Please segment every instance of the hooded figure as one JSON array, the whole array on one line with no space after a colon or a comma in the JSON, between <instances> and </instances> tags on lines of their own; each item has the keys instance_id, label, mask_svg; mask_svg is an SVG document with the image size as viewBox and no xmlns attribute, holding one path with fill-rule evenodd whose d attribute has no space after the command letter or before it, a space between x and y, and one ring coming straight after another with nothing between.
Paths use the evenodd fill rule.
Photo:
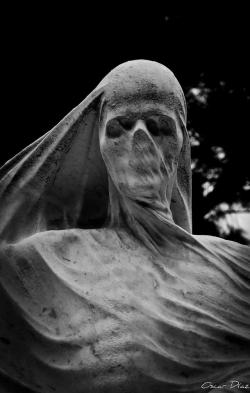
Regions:
<instances>
[{"instance_id":1,"label":"hooded figure","mask_svg":"<svg viewBox=\"0 0 250 393\"><path fill-rule=\"evenodd\" d=\"M182 89L172 72L163 65L150 61L138 60L124 63L110 72L90 95L55 127L4 165L0 171L0 226L1 242L0 267L0 392L58 392L62 393L115 392L192 392L209 391L216 385L218 391L238 391L239 387L250 385L250 251L248 247L210 236L195 236L191 234L191 183L190 148L186 127L186 105Z\"/></svg>"}]
</instances>

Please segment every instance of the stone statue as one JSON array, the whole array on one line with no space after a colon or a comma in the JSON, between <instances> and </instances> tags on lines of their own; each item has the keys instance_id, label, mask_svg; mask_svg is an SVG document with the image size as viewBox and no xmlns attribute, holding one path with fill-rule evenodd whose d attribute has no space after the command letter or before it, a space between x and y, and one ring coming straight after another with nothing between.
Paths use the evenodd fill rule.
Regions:
<instances>
[{"instance_id":1,"label":"stone statue","mask_svg":"<svg viewBox=\"0 0 250 393\"><path fill-rule=\"evenodd\" d=\"M112 70L89 96L56 126L5 164L0 171L0 229L1 237L0 272L0 392L48 392L73 393L108 392L157 393L214 391L212 385L217 385L216 391L231 391L230 380L238 381L245 389L250 380L250 249L246 246L214 237L191 235L191 185L190 148L186 126L186 105L182 89L172 72L164 66L152 61L138 60L124 63Z\"/></svg>"}]
</instances>

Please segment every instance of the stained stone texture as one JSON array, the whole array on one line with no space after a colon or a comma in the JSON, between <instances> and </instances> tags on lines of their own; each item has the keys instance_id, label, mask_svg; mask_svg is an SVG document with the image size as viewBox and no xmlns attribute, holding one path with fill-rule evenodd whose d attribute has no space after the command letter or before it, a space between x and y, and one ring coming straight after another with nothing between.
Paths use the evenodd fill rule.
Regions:
<instances>
[{"instance_id":1,"label":"stained stone texture","mask_svg":"<svg viewBox=\"0 0 250 393\"><path fill-rule=\"evenodd\" d=\"M136 60L122 64L110 72L87 98L75 108L55 127L4 165L0 170L0 392L113 393L154 393L201 392L203 383L208 381L217 386L216 392L239 391L238 384L233 389L230 381L237 380L244 386L250 385L250 249L246 246L214 237L192 235L190 147L186 127L186 103L181 87L171 71L160 63L144 60ZM209 386L204 391L216 390Z\"/></svg>"}]
</instances>

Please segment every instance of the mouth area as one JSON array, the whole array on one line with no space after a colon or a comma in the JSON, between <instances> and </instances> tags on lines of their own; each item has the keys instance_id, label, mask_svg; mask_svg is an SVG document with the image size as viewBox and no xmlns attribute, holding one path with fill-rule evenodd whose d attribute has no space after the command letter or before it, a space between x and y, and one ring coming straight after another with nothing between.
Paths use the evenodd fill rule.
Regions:
<instances>
[{"instance_id":1,"label":"mouth area","mask_svg":"<svg viewBox=\"0 0 250 393\"><path fill-rule=\"evenodd\" d=\"M161 176L160 175L160 167L156 163L152 163L142 160L134 160L134 159L129 161L129 167L132 172L139 176L144 177L152 177L152 178Z\"/></svg>"}]
</instances>

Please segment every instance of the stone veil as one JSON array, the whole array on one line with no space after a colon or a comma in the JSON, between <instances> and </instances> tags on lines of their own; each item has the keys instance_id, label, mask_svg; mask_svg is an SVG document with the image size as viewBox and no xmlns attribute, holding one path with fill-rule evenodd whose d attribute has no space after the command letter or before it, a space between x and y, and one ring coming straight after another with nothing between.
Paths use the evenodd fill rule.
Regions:
<instances>
[{"instance_id":1,"label":"stone veil","mask_svg":"<svg viewBox=\"0 0 250 393\"><path fill-rule=\"evenodd\" d=\"M230 380L234 379L250 385L250 251L249 247L214 237L192 234L191 180L190 146L186 125L186 106L184 94L174 74L162 64L146 60L134 60L120 65L111 71L88 97L74 109L56 126L5 164L0 171L0 392L58 392L62 393L119 392L200 392L202 384L207 381L224 385L221 391L230 391Z\"/></svg>"}]
</instances>

